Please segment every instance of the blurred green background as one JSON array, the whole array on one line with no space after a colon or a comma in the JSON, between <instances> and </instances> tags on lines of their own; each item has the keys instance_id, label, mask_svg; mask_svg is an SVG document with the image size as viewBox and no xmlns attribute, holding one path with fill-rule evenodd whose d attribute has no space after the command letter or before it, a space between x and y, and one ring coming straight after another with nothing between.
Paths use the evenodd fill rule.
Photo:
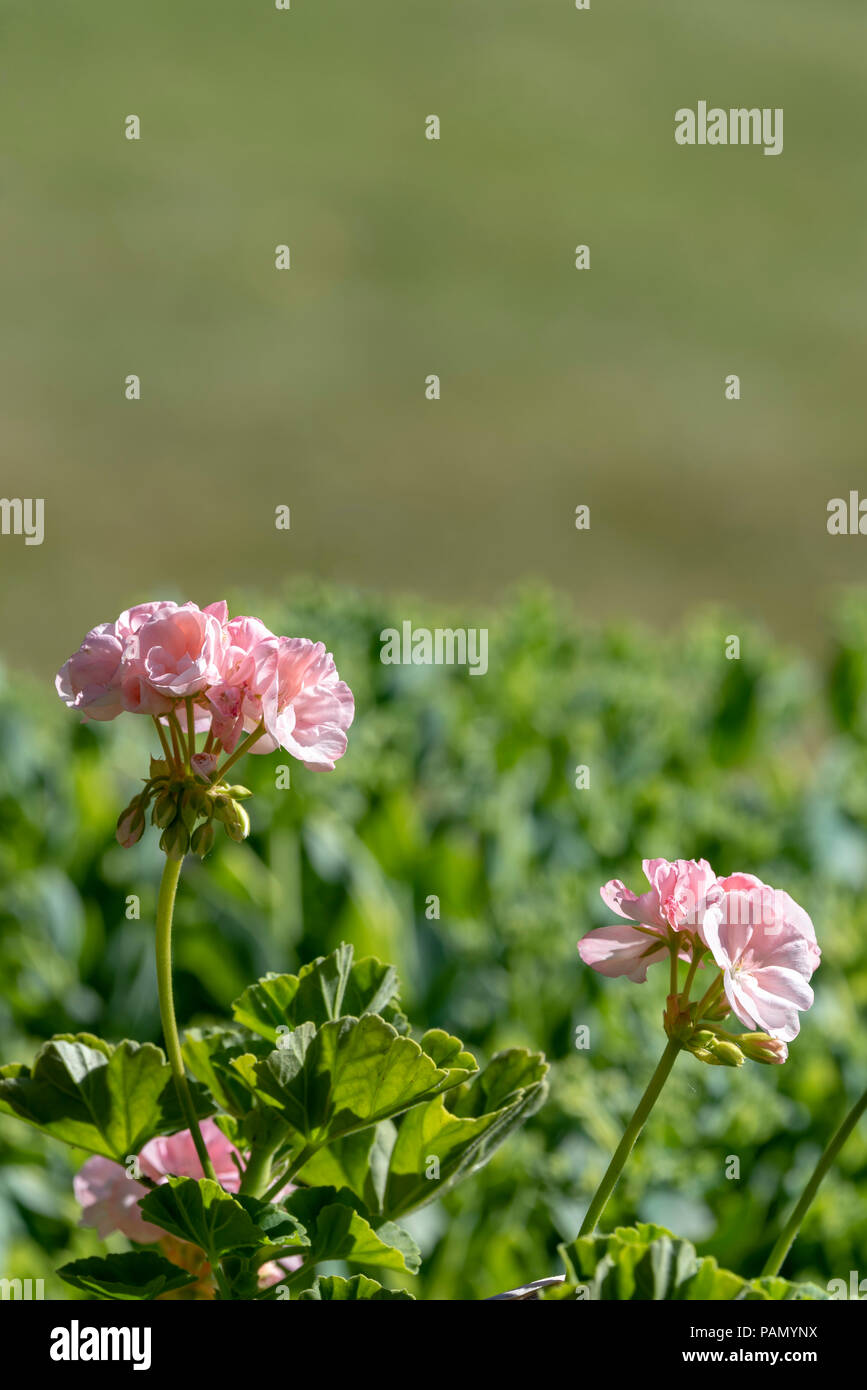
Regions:
<instances>
[{"instance_id":1,"label":"blurred green background","mask_svg":"<svg viewBox=\"0 0 867 1390\"><path fill-rule=\"evenodd\" d=\"M835 618L829 663L810 663L775 644L756 626L713 612L661 637L623 622L592 630L576 621L565 601L528 590L490 620L490 673L477 679L456 668L382 666L377 633L405 611L401 603L295 584L285 601L233 598L233 609L260 611L277 631L313 632L327 642L358 699L349 750L333 775L293 767L291 790L275 790L276 757L246 759L253 833L243 846L224 840L205 864L188 860L176 919L176 998L182 1023L218 1016L249 981L267 970L288 970L346 940L399 966L405 1008L416 1026L446 1026L484 1059L504 1045L544 1048L554 1064L551 1099L479 1175L409 1220L426 1260L414 1288L424 1297L480 1297L559 1270L556 1242L571 1238L661 1048L666 971L651 971L646 986L603 979L580 964L574 944L586 930L611 920L597 890L612 875L639 887L642 856L706 855L719 873L745 869L790 892L812 914L824 955L811 1008L785 1067L707 1068L688 1056L680 1060L608 1210L611 1225L638 1218L667 1224L742 1274L758 1274L786 1212L836 1125L867 1081L867 596L849 596ZM130 717L104 727L82 726L48 692L8 681L0 697L0 949L4 983L0 1025L5 1060L29 1060L38 1039L63 1029L158 1040L152 925L161 857L152 832L131 852L113 843L114 820L144 767L149 721ZM0 1267L47 1279L47 1296L66 1296L52 1272L64 1257L98 1250L95 1233L76 1231L70 1155L8 1118L0 1177ZM824 1185L784 1273L821 1282L867 1269L867 1135L862 1124ZM741 634L741 660L721 659L723 634ZM417 622L435 627L447 612L417 604ZM591 768L590 789L574 789L576 765ZM141 920L126 920L126 898L140 895ZM590 1050L573 1046L578 1024L590 1026ZM740 1179L725 1177L730 1155L740 1158ZM440 919L425 916L431 894L440 897Z\"/></svg>"},{"instance_id":2,"label":"blurred green background","mask_svg":"<svg viewBox=\"0 0 867 1390\"><path fill-rule=\"evenodd\" d=\"M3 1L0 11L0 257L3 495L45 497L46 543L0 537L0 649L9 675L0 700L0 1035L4 1060L29 1058L39 1039L66 1027L157 1039L151 929L159 856L152 838L130 853L113 844L114 821L141 771L145 733L134 720L87 730L53 700L49 678L90 626L145 598L230 598L287 632L326 639L359 702L349 753L332 778L297 770L291 794L274 791L272 759L252 759L254 837L187 872L178 930L179 1010L185 1023L219 1012L256 973L290 968L346 938L397 963L414 1024L446 1024L484 1057L508 1042L544 1048L555 1062L552 1100L481 1175L414 1223L426 1257L418 1291L429 1297L484 1296L557 1269L556 1241L572 1236L661 1040L659 987L603 981L578 964L576 938L606 920L597 886L614 874L637 886L642 856L708 856L721 873L744 868L789 891L811 911L825 952L813 1007L787 1067L721 1074L683 1059L616 1197L611 1217L662 1221L744 1274L757 1274L781 1218L851 1096L867 1081L867 639L866 600L835 591L865 576L860 539L827 536L827 501L863 484L863 344L867 315L863 109L867 54L862 0L625 0L576 13L570 0L298 0L282 15L267 0ZM0 1130L0 1269L50 1279L64 1258L97 1249L93 1234L77 1231L68 1157L6 1120ZM822 1281L867 1268L867 1139L860 1133L824 1188L785 1272ZM404 621L491 628L490 674L381 667L378 632ZM673 111L698 102L785 108L785 153L676 147ZM726 634L742 636L741 662L722 659ZM142 401L123 400L126 374L142 376ZM274 270L274 246L291 245L292 271ZM571 1046L579 1022L592 1026L590 1053ZM575 764L592 766L591 790L573 789ZM742 400L724 401L727 373L741 375ZM591 245L591 271L574 270L576 244ZM142 920L125 920L125 897L142 894ZM273 528L277 505L292 507L291 532ZM574 530L576 504L591 506L591 530ZM726 1155L741 1156L742 1180L724 1179ZM441 376L442 400L424 399L428 374ZM122 135L130 113L143 122L138 144ZM429 113L443 122L438 144L423 137ZM439 922L423 916L429 893L443 903Z\"/></svg>"},{"instance_id":3,"label":"blurred green background","mask_svg":"<svg viewBox=\"0 0 867 1390\"><path fill-rule=\"evenodd\" d=\"M163 585L196 595L248 576L264 587L296 572L453 598L468 611L525 575L551 580L587 612L677 616L693 599L730 600L814 645L821 641L822 586L863 574L861 540L826 535L826 502L863 482L863 346L867 312L863 111L867 50L862 0L619 0L580 12L567 0L298 0L283 14L269 0L2 1L0 296L5 311L0 396L5 424L3 494L45 497L47 536L40 550L8 537L1 542L3 647L9 659L49 674L89 627ZM698 101L785 109L785 152L769 159L757 148L681 148L674 143L674 110ZM292 506L292 532L274 531L275 505ZM142 401L124 400L126 374L142 376ZM724 401L724 377L741 375L741 402ZM290 244L293 269L276 272L273 248ZM591 271L574 270L576 244L591 245ZM575 532L574 508L591 506L591 531ZM440 142L423 138L426 115L442 118ZM443 399L426 401L424 379L439 373ZM139 143L123 138L129 113L143 122Z\"/></svg>"}]
</instances>

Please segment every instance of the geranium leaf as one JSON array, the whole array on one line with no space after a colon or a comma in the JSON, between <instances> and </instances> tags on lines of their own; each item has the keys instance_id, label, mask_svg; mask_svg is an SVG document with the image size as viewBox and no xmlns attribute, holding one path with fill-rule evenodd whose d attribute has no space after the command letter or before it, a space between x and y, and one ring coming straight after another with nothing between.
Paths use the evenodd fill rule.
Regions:
<instances>
[{"instance_id":1,"label":"geranium leaf","mask_svg":"<svg viewBox=\"0 0 867 1390\"><path fill-rule=\"evenodd\" d=\"M794 1283L777 1276L768 1276L750 1281L739 1297L744 1301L824 1301L832 1299L828 1290L812 1283Z\"/></svg>"},{"instance_id":2,"label":"geranium leaf","mask_svg":"<svg viewBox=\"0 0 867 1390\"><path fill-rule=\"evenodd\" d=\"M361 1016L370 1013L377 1013L390 1006L398 991L398 978L393 968L372 958L366 958L353 964L354 951L352 945L344 944L328 956L319 958L301 969L298 974L267 975L243 992L232 1006L235 1019L273 1043L288 1029L293 1030L303 1023L312 1023L318 1027L343 1015Z\"/></svg>"},{"instance_id":3,"label":"geranium leaf","mask_svg":"<svg viewBox=\"0 0 867 1390\"><path fill-rule=\"evenodd\" d=\"M39 1049L32 1067L16 1066L0 1068L0 1110L13 1114L65 1142L122 1163L129 1155L138 1153L147 1141L159 1134L171 1133L185 1126L170 1069L161 1050L153 1045L125 1041L115 1046L88 1034L56 1036ZM213 1113L214 1105L200 1087L194 1087L195 1101L200 1116Z\"/></svg>"},{"instance_id":4,"label":"geranium leaf","mask_svg":"<svg viewBox=\"0 0 867 1390\"><path fill-rule=\"evenodd\" d=\"M217 1025L190 1029L185 1032L182 1047L183 1058L189 1070L210 1092L224 1109L237 1117L248 1113L251 1103L249 1093L231 1064L234 1057L253 1052L261 1047L263 1056L267 1054L268 1046L249 1030L239 1025L226 1026Z\"/></svg>"},{"instance_id":5,"label":"geranium leaf","mask_svg":"<svg viewBox=\"0 0 867 1390\"><path fill-rule=\"evenodd\" d=\"M312 1023L305 1023L281 1038L281 1046L262 1061L248 1056L236 1059L234 1065L265 1101L277 1108L287 1124L314 1150L323 1144L397 1114L429 1098L464 1075L462 1070L443 1071L413 1040L400 1036L395 1029L373 1013L359 1018L345 1018L325 1024L317 1031Z\"/></svg>"},{"instance_id":6,"label":"geranium leaf","mask_svg":"<svg viewBox=\"0 0 867 1390\"><path fill-rule=\"evenodd\" d=\"M142 1215L150 1222L173 1235L196 1245L212 1260L230 1251L255 1249L267 1242L269 1238L243 1204L210 1179L171 1178L148 1193L139 1203Z\"/></svg>"},{"instance_id":7,"label":"geranium leaf","mask_svg":"<svg viewBox=\"0 0 867 1390\"><path fill-rule=\"evenodd\" d=\"M483 1166L506 1137L543 1103L546 1092L546 1065L540 1055L515 1048L492 1059L491 1065L455 1094L455 1110L468 1113L453 1113L449 1106L451 1097L439 1096L408 1111L399 1122L387 1153L388 1134L380 1135L381 1151L388 1164L383 1178L378 1179L378 1192L368 1182L363 1195L371 1205L375 1194L379 1213L389 1218L399 1217L443 1194L469 1173ZM503 1102L496 1108L485 1110L491 1098ZM304 1177L312 1178L309 1169L303 1169ZM507 1073L508 1087L500 1084Z\"/></svg>"},{"instance_id":8,"label":"geranium leaf","mask_svg":"<svg viewBox=\"0 0 867 1390\"><path fill-rule=\"evenodd\" d=\"M586 1288L591 1299L611 1300L700 1301L828 1299L828 1292L811 1285L796 1285L780 1278L755 1280L751 1284L730 1270L721 1269L711 1257L698 1257L692 1244L659 1226L639 1224L635 1227L619 1228L612 1233L580 1237L559 1249L567 1271L566 1283L541 1293L543 1298L552 1300L575 1299L579 1286Z\"/></svg>"},{"instance_id":9,"label":"geranium leaf","mask_svg":"<svg viewBox=\"0 0 867 1390\"><path fill-rule=\"evenodd\" d=\"M60 1267L56 1272L65 1282L87 1293L104 1299L134 1301L151 1300L161 1295L196 1282L196 1276L173 1264L157 1252L148 1250L81 1259Z\"/></svg>"},{"instance_id":10,"label":"geranium leaf","mask_svg":"<svg viewBox=\"0 0 867 1390\"><path fill-rule=\"evenodd\" d=\"M347 1279L336 1276L322 1276L317 1279L311 1288L304 1291L299 1295L299 1300L334 1301L358 1301L362 1300L379 1301L391 1300L400 1301L414 1301L412 1295L405 1291L386 1289L375 1281L362 1275L357 1275Z\"/></svg>"},{"instance_id":11,"label":"geranium leaf","mask_svg":"<svg viewBox=\"0 0 867 1390\"><path fill-rule=\"evenodd\" d=\"M421 1262L420 1252L411 1237L393 1222L383 1222L375 1229L358 1197L347 1189L321 1188L300 1188L283 1201L284 1208L297 1218L309 1235L311 1248L305 1253L307 1265L338 1259L357 1264L417 1272Z\"/></svg>"}]
</instances>

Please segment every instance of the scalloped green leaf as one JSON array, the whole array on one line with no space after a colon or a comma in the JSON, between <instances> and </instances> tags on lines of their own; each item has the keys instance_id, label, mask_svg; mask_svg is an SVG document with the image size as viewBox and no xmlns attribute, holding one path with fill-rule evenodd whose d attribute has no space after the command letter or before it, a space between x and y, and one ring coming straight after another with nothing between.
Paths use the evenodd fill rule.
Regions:
<instances>
[{"instance_id":1,"label":"scalloped green leaf","mask_svg":"<svg viewBox=\"0 0 867 1390\"><path fill-rule=\"evenodd\" d=\"M398 1124L378 1208L388 1218L400 1217L441 1195L466 1176L482 1167L510 1134L543 1104L547 1090L546 1065L541 1055L514 1048L506 1054L500 1054L457 1096L455 1109L469 1114L453 1113L448 1107L449 1097L440 1096L406 1113ZM484 1111L492 1096L505 1102L496 1108ZM509 1077L508 1088L499 1084L507 1072Z\"/></svg>"},{"instance_id":2,"label":"scalloped green leaf","mask_svg":"<svg viewBox=\"0 0 867 1390\"><path fill-rule=\"evenodd\" d=\"M357 1275L347 1279L336 1276L320 1276L310 1289L305 1290L298 1296L299 1300L320 1301L415 1301L412 1295L405 1291L387 1289L373 1280L362 1275Z\"/></svg>"},{"instance_id":3,"label":"scalloped green leaf","mask_svg":"<svg viewBox=\"0 0 867 1390\"><path fill-rule=\"evenodd\" d=\"M89 1034L63 1034L48 1041L38 1050L31 1069L21 1064L0 1068L0 1109L69 1144L122 1163L156 1135L171 1133L185 1126L169 1064L160 1048L127 1040L115 1046ZM200 1086L192 1087L199 1117L213 1113L214 1104Z\"/></svg>"},{"instance_id":4,"label":"scalloped green leaf","mask_svg":"<svg viewBox=\"0 0 867 1390\"><path fill-rule=\"evenodd\" d=\"M566 1283L541 1295L554 1301L577 1297L583 1289L592 1300L702 1301L827 1299L827 1292L812 1285L797 1285L780 1278L748 1281L733 1272L719 1267L711 1257L698 1257L691 1243L658 1226L639 1224L635 1227L618 1228L612 1233L580 1237L559 1249L568 1273Z\"/></svg>"},{"instance_id":5,"label":"scalloped green leaf","mask_svg":"<svg viewBox=\"0 0 867 1390\"><path fill-rule=\"evenodd\" d=\"M310 1243L309 1251L305 1252L307 1266L329 1260L344 1260L348 1262L416 1273L421 1265L420 1251L408 1233L391 1221L386 1221L374 1228L360 1199L348 1189L318 1188L298 1188L283 1201L283 1208L297 1218L309 1235Z\"/></svg>"},{"instance_id":6,"label":"scalloped green leaf","mask_svg":"<svg viewBox=\"0 0 867 1390\"><path fill-rule=\"evenodd\" d=\"M263 1204L256 1203L252 1214L245 1203L224 1191L219 1184L208 1179L180 1177L169 1179L145 1195L138 1204L146 1220L177 1237L190 1242L204 1251L212 1262L221 1255L236 1250L254 1250L265 1244L274 1243L258 1222L258 1207ZM290 1222L283 1229L290 1231Z\"/></svg>"},{"instance_id":7,"label":"scalloped green leaf","mask_svg":"<svg viewBox=\"0 0 867 1390\"><path fill-rule=\"evenodd\" d=\"M474 1056L464 1049L463 1042L441 1029L431 1029L423 1034L420 1043L422 1049L440 1069L447 1073L447 1084L440 1089L448 1089L465 1081L478 1070L478 1064Z\"/></svg>"},{"instance_id":8,"label":"scalloped green leaf","mask_svg":"<svg viewBox=\"0 0 867 1390\"><path fill-rule=\"evenodd\" d=\"M749 1282L739 1297L744 1301L827 1301L832 1299L828 1290L812 1283L794 1283L778 1276L766 1276Z\"/></svg>"},{"instance_id":9,"label":"scalloped green leaf","mask_svg":"<svg viewBox=\"0 0 867 1390\"><path fill-rule=\"evenodd\" d=\"M308 1186L331 1186L337 1188L347 1187L362 1200L369 1211L382 1214L390 1160L397 1133L397 1126L390 1119L340 1138L319 1149L300 1171L299 1176ZM425 1109L424 1104L406 1113L410 1115Z\"/></svg>"},{"instance_id":10,"label":"scalloped green leaf","mask_svg":"<svg viewBox=\"0 0 867 1390\"><path fill-rule=\"evenodd\" d=\"M398 992L398 978L394 968L370 957L354 962L354 948L345 942L327 957L320 957L302 968L298 974L268 974L243 992L231 1007L235 1020L273 1043L287 1030L293 1030L306 1022L318 1026L346 1015L360 1017L366 1014L379 1013L391 1006L395 1014L400 1013L392 1004Z\"/></svg>"},{"instance_id":11,"label":"scalloped green leaf","mask_svg":"<svg viewBox=\"0 0 867 1390\"><path fill-rule=\"evenodd\" d=\"M324 1024L318 1031L312 1023L305 1023L281 1038L281 1046L262 1061L251 1056L234 1059L234 1066L260 1098L277 1109L288 1126L312 1149L409 1109L459 1081L464 1069L443 1070L415 1042L401 1035L375 1013L358 1018L348 1017Z\"/></svg>"},{"instance_id":12,"label":"scalloped green leaf","mask_svg":"<svg viewBox=\"0 0 867 1390\"><path fill-rule=\"evenodd\" d=\"M58 1276L70 1285L98 1298L119 1301L148 1301L196 1282L196 1276L170 1262L156 1251L144 1250L76 1260L57 1269Z\"/></svg>"},{"instance_id":13,"label":"scalloped green leaf","mask_svg":"<svg viewBox=\"0 0 867 1390\"><path fill-rule=\"evenodd\" d=\"M182 1054L186 1067L208 1090L224 1110L238 1118L249 1112L251 1104L249 1091L231 1065L235 1057L252 1053L267 1055L268 1044L247 1028L237 1025L214 1025L185 1030L182 1046Z\"/></svg>"}]
</instances>

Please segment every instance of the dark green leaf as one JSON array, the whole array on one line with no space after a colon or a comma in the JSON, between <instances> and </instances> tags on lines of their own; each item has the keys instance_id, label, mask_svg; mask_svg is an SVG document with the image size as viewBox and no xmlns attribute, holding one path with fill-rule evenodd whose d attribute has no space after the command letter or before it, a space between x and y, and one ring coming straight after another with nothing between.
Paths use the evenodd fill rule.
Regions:
<instances>
[{"instance_id":1,"label":"dark green leaf","mask_svg":"<svg viewBox=\"0 0 867 1390\"><path fill-rule=\"evenodd\" d=\"M310 1265L329 1260L344 1260L351 1263L417 1272L421 1262L420 1253L412 1237L392 1222L384 1222L374 1229L359 1198L347 1189L325 1188L299 1189L283 1201L284 1208L297 1218L309 1235L310 1246L305 1262Z\"/></svg>"},{"instance_id":2,"label":"dark green leaf","mask_svg":"<svg viewBox=\"0 0 867 1390\"><path fill-rule=\"evenodd\" d=\"M16 1066L0 1068L0 1108L66 1142L122 1163L153 1137L185 1127L169 1066L161 1050L152 1045L126 1041L114 1046L88 1034L58 1036L41 1046L31 1068ZM201 1089L195 1087L197 1108L201 1116L214 1111Z\"/></svg>"},{"instance_id":3,"label":"dark green leaf","mask_svg":"<svg viewBox=\"0 0 867 1390\"><path fill-rule=\"evenodd\" d=\"M178 1238L194 1243L212 1260L229 1251L254 1249L267 1242L268 1238L243 1204L210 1179L171 1178L148 1193L139 1203L143 1217Z\"/></svg>"},{"instance_id":4,"label":"dark green leaf","mask_svg":"<svg viewBox=\"0 0 867 1390\"><path fill-rule=\"evenodd\" d=\"M157 1252L147 1250L81 1259L63 1266L57 1270L59 1277L72 1286L103 1299L136 1301L151 1300L163 1294L186 1286L197 1281L195 1276L173 1264Z\"/></svg>"}]
</instances>

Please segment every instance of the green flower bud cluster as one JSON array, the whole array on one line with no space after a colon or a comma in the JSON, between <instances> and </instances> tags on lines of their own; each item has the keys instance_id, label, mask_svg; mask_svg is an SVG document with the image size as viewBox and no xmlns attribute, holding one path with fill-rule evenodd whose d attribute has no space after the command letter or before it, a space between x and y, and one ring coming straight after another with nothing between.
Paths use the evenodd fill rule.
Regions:
<instances>
[{"instance_id":1,"label":"green flower bud cluster","mask_svg":"<svg viewBox=\"0 0 867 1390\"><path fill-rule=\"evenodd\" d=\"M730 1012L730 1005L724 995L703 1009L701 1020L697 1016L697 1002L687 1003L682 994L669 994L663 1017L666 1034L703 1063L716 1066L740 1067L746 1059L765 1064L779 1064L786 1061L787 1045L762 1032L730 1034L718 1025Z\"/></svg>"},{"instance_id":2,"label":"green flower bud cluster","mask_svg":"<svg viewBox=\"0 0 867 1390\"><path fill-rule=\"evenodd\" d=\"M740 1067L746 1059L744 1053L733 1039L723 1038L709 1029L697 1029L684 1045L697 1059L709 1065Z\"/></svg>"},{"instance_id":3,"label":"green flower bud cluster","mask_svg":"<svg viewBox=\"0 0 867 1390\"><path fill-rule=\"evenodd\" d=\"M152 758L149 777L142 792L136 795L118 818L117 839L126 847L135 844L144 832L149 807L151 823L161 830L160 847L170 858L181 859L190 851L203 858L214 845L216 831L215 822L222 823L231 840L242 842L250 832L250 818L241 803L252 793L243 786L209 782L201 772L182 774L166 760Z\"/></svg>"}]
</instances>

